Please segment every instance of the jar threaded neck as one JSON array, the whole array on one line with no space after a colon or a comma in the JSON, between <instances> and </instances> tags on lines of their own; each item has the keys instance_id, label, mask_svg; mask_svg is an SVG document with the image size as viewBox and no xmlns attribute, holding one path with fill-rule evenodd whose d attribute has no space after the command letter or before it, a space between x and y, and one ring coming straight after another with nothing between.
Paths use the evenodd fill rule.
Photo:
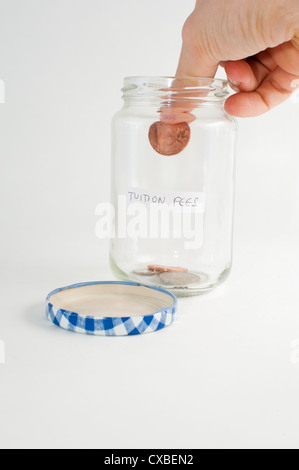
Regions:
<instances>
[{"instance_id":1,"label":"jar threaded neck","mask_svg":"<svg viewBox=\"0 0 299 470\"><path fill-rule=\"evenodd\" d=\"M214 78L188 77L127 77L124 81L124 86L122 89L124 101L145 102L161 102L170 104L173 102L188 102L192 101L192 104L209 104L223 103L229 95L228 81Z\"/></svg>"}]
</instances>

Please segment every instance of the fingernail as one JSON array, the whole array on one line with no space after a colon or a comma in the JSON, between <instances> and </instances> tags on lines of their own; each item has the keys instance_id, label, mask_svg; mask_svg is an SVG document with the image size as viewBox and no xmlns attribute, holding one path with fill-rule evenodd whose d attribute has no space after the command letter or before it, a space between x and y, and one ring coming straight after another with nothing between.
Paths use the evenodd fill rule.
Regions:
<instances>
[{"instance_id":1,"label":"fingernail","mask_svg":"<svg viewBox=\"0 0 299 470\"><path fill-rule=\"evenodd\" d=\"M231 83L235 86L240 86L241 83L233 80L231 79L229 79Z\"/></svg>"},{"instance_id":2,"label":"fingernail","mask_svg":"<svg viewBox=\"0 0 299 470\"><path fill-rule=\"evenodd\" d=\"M240 87L241 83L233 80L229 78L228 79L229 83L232 89L238 92L240 91Z\"/></svg>"}]
</instances>

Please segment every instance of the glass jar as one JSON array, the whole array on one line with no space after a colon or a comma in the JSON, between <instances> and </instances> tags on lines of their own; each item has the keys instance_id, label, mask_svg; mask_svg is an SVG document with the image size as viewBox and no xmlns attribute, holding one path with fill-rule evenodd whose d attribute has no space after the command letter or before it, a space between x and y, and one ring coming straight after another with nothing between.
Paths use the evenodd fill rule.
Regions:
<instances>
[{"instance_id":1,"label":"glass jar","mask_svg":"<svg viewBox=\"0 0 299 470\"><path fill-rule=\"evenodd\" d=\"M132 77L125 79L123 91L124 107L113 117L112 132L112 201L114 209L114 227L111 242L110 260L113 272L120 280L131 280L165 288L180 296L194 295L208 291L224 281L230 273L232 262L232 246L234 197L236 121L224 111L224 103L229 93L227 82L219 79L155 77ZM167 130L161 137L159 128L153 124L162 122ZM158 144L159 138L163 140L162 151Z\"/></svg>"}]
</instances>

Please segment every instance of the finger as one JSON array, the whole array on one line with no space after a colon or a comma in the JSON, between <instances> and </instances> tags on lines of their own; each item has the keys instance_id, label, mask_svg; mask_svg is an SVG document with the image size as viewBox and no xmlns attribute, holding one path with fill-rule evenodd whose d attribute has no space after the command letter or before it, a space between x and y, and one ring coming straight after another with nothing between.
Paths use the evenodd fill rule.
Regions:
<instances>
[{"instance_id":1,"label":"finger","mask_svg":"<svg viewBox=\"0 0 299 470\"><path fill-rule=\"evenodd\" d=\"M277 65L277 63L273 58L269 51L269 49L266 50L261 52L257 54L253 57L266 67L270 72L274 71Z\"/></svg>"},{"instance_id":2,"label":"finger","mask_svg":"<svg viewBox=\"0 0 299 470\"><path fill-rule=\"evenodd\" d=\"M275 69L277 65L267 50L245 60L235 61L227 61L225 68L230 84L235 91L241 91L248 92L253 91L262 83L269 73L270 73Z\"/></svg>"},{"instance_id":3,"label":"finger","mask_svg":"<svg viewBox=\"0 0 299 470\"><path fill-rule=\"evenodd\" d=\"M294 75L299 75L299 50L295 47L294 42L288 42L281 45L268 50L273 59L277 64L280 67L287 72Z\"/></svg>"},{"instance_id":4,"label":"finger","mask_svg":"<svg viewBox=\"0 0 299 470\"><path fill-rule=\"evenodd\" d=\"M188 82L190 87L189 79L192 77L214 77L218 68L218 64L212 65L208 63L199 55L198 51L189 43L183 42L179 63L176 73L176 86L180 87L184 87L184 79L189 77ZM192 99L186 99L182 105L178 102L173 102L169 105L161 107L160 112L161 113L160 117L161 121L173 124L184 122L190 123L196 119L192 112L192 111L196 106ZM183 97L185 93L181 92L179 96Z\"/></svg>"},{"instance_id":5,"label":"finger","mask_svg":"<svg viewBox=\"0 0 299 470\"><path fill-rule=\"evenodd\" d=\"M232 88L236 91L253 91L258 85L257 79L254 70L255 64L251 65L249 61L243 60L238 61L230 61L226 63L225 69L228 79ZM259 65L263 68L265 66Z\"/></svg>"},{"instance_id":6,"label":"finger","mask_svg":"<svg viewBox=\"0 0 299 470\"><path fill-rule=\"evenodd\" d=\"M225 105L226 111L230 114L237 117L252 117L260 115L266 112L280 104L290 97L296 87L298 87L298 76L290 74L279 67L277 67L263 82L255 91L247 93L245 92L238 93L228 98Z\"/></svg>"},{"instance_id":7,"label":"finger","mask_svg":"<svg viewBox=\"0 0 299 470\"><path fill-rule=\"evenodd\" d=\"M160 110L160 117L161 121L162 121L169 124L176 124L184 122L189 123L193 122L196 118L193 114L186 109L190 105L186 104L185 109L183 108L169 107L164 107L162 106ZM191 108L190 106L190 110L191 112Z\"/></svg>"},{"instance_id":8,"label":"finger","mask_svg":"<svg viewBox=\"0 0 299 470\"><path fill-rule=\"evenodd\" d=\"M214 77L217 71L218 67L217 63L213 64L206 62L203 58L199 56L198 52L195 48L190 46L183 43L180 59L176 74L177 77Z\"/></svg>"},{"instance_id":9,"label":"finger","mask_svg":"<svg viewBox=\"0 0 299 470\"><path fill-rule=\"evenodd\" d=\"M291 41L292 45L298 50L299 50L299 35L295 35Z\"/></svg>"},{"instance_id":10,"label":"finger","mask_svg":"<svg viewBox=\"0 0 299 470\"><path fill-rule=\"evenodd\" d=\"M209 80L192 77L185 77L181 78L177 77L173 80L171 87L162 91L166 92L165 101L163 101L159 112L161 121L170 124L175 124L183 122L191 123L197 118L192 114L192 110L197 107L198 99L206 97L209 92L208 86L212 84L214 80Z\"/></svg>"}]
</instances>

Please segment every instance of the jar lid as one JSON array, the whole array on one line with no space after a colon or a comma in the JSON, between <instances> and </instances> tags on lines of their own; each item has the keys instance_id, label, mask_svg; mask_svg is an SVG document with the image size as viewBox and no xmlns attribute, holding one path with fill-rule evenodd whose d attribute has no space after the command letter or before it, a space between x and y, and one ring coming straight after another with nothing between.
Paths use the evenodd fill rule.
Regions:
<instances>
[{"instance_id":1,"label":"jar lid","mask_svg":"<svg viewBox=\"0 0 299 470\"><path fill-rule=\"evenodd\" d=\"M47 296L47 317L54 325L70 331L91 335L119 336L134 335L157 331L172 324L177 310L177 299L173 294L164 289L133 282L91 282L77 284L55 290Z\"/></svg>"}]
</instances>

